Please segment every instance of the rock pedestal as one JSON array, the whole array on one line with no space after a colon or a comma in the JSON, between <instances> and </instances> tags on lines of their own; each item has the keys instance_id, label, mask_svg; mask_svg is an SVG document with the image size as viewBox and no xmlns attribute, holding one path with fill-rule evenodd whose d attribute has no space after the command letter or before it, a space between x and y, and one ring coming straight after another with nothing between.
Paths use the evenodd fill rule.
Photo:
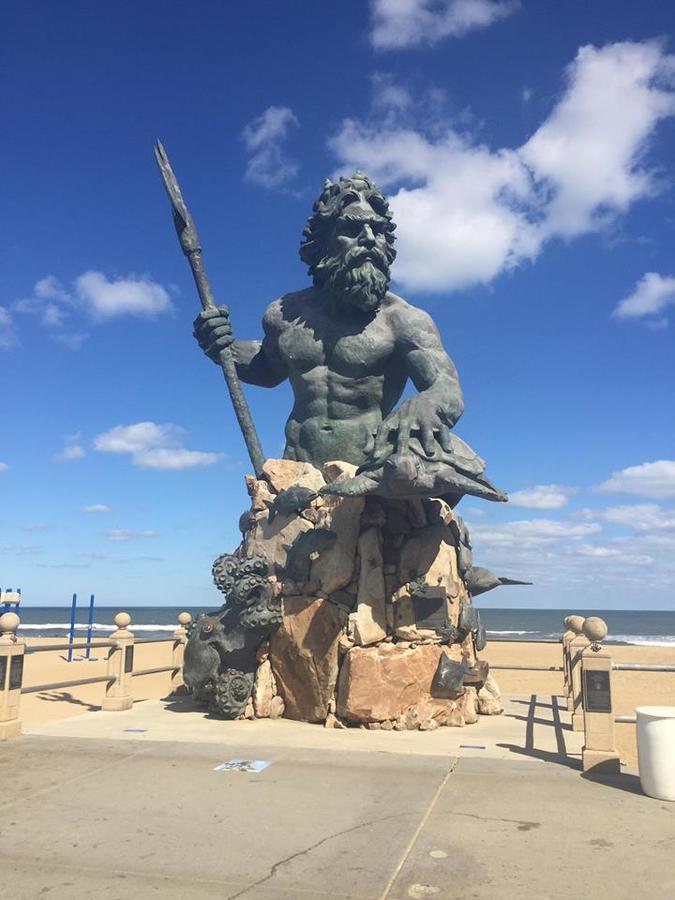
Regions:
<instances>
[{"instance_id":1,"label":"rock pedestal","mask_svg":"<svg viewBox=\"0 0 675 900\"><path fill-rule=\"evenodd\" d=\"M477 664L476 649L481 643L480 621L466 586L472 564L468 532L461 519L443 499L386 500L379 497L340 497L318 493L323 486L353 476L356 467L336 460L319 468L286 460L267 460L260 480L247 476L252 509L242 516L243 541L234 558L261 557L270 562L268 580L281 606L281 622L259 655L248 712L258 717L283 716L309 722L391 729L431 729L443 725L461 726L476 721L478 714L494 715L502 711L498 688L487 674L487 663ZM451 695L438 693L433 682L444 656L451 660L459 679Z\"/></svg>"}]
</instances>

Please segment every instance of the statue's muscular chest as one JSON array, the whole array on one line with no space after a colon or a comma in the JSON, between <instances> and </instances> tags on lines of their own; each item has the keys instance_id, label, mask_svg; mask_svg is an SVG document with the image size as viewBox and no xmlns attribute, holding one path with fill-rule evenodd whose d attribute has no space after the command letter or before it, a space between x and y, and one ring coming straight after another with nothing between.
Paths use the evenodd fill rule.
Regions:
<instances>
[{"instance_id":1,"label":"statue's muscular chest","mask_svg":"<svg viewBox=\"0 0 675 900\"><path fill-rule=\"evenodd\" d=\"M377 319L364 326L363 330L349 329L326 322L313 323L311 327L305 323L295 322L289 325L279 337L279 351L287 366L297 374L310 373L313 369L325 367L331 372L347 377L359 378L382 374L391 363L394 349L394 338L390 328Z\"/></svg>"}]
</instances>

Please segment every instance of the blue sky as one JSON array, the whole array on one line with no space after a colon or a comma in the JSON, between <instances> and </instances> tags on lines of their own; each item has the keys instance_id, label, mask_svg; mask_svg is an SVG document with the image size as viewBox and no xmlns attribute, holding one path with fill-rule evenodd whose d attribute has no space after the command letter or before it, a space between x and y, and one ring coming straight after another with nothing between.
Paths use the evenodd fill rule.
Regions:
<instances>
[{"instance_id":1,"label":"blue sky","mask_svg":"<svg viewBox=\"0 0 675 900\"><path fill-rule=\"evenodd\" d=\"M263 309L280 293L308 284L297 250L302 227L325 176L362 167L386 190L399 228L394 289L434 315L465 389L466 411L455 431L488 460L490 477L513 496L507 507L464 499L459 509L471 525L475 560L505 575L533 578L534 587L488 594L481 605L675 609L675 433L673 416L675 283L675 14L670 3L383 0L329 4L124 2L114 4L14 2L4 4L0 72L1 169L0 408L0 585L21 587L30 604L64 604L74 590L109 605L214 603L219 598L210 582L211 559L238 542L238 516L248 503L242 477L249 468L221 375L201 354L190 333L199 302L178 246L151 151L158 135L166 146L201 234L214 292L231 307L236 335L257 338ZM290 390L245 388L267 455L281 455Z\"/></svg>"}]
</instances>

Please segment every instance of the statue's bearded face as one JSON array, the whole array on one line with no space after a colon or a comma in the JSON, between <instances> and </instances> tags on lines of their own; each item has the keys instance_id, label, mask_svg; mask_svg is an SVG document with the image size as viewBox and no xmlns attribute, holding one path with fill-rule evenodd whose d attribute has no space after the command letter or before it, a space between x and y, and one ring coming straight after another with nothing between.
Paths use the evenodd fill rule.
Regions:
<instances>
[{"instance_id":1,"label":"statue's bearded face","mask_svg":"<svg viewBox=\"0 0 675 900\"><path fill-rule=\"evenodd\" d=\"M388 244L385 236L388 225L388 220L379 215L365 202L359 201L345 207L335 221L327 241L325 254L315 268L315 281L322 285L339 300L364 312L373 311L379 307L385 296L390 278Z\"/></svg>"}]
</instances>

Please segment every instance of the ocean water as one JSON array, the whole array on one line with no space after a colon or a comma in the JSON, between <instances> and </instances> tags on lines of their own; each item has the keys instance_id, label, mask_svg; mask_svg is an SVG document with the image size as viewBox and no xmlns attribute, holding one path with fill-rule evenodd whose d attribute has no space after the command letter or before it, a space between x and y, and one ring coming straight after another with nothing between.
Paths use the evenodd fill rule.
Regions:
<instances>
[{"instance_id":1,"label":"ocean water","mask_svg":"<svg viewBox=\"0 0 675 900\"><path fill-rule=\"evenodd\" d=\"M661 646L675 646L675 611L577 610L573 611L585 616L598 615L607 622L609 630L607 642ZM529 641L560 638L563 628L562 621L571 611L556 609L481 609L477 602L489 638L502 640ZM21 621L20 633L27 638L34 636L67 638L70 619L70 607L41 607L24 604L19 610ZM177 616L181 609L177 607L127 607L132 619L131 630L143 637L169 637L177 625ZM113 618L121 607L100 607L95 609L93 636L102 638L115 629ZM80 640L86 637L88 610L78 609L76 621L76 638ZM205 607L188 608L193 615L208 609Z\"/></svg>"}]
</instances>

